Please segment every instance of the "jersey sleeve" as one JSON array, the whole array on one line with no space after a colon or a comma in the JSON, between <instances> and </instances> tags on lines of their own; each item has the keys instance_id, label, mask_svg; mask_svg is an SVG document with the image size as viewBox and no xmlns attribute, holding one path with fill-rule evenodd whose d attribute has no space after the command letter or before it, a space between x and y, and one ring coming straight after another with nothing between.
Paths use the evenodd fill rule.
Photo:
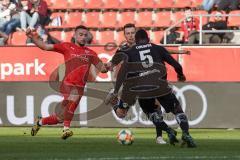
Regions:
<instances>
[{"instance_id":1,"label":"jersey sleeve","mask_svg":"<svg viewBox=\"0 0 240 160\"><path fill-rule=\"evenodd\" d=\"M91 59L91 63L96 66L99 62L102 62L98 56L97 53L91 50L91 54L92 58Z\"/></svg>"},{"instance_id":2,"label":"jersey sleeve","mask_svg":"<svg viewBox=\"0 0 240 160\"><path fill-rule=\"evenodd\" d=\"M56 52L64 54L66 52L67 48L66 47L66 43L58 43L53 45L54 47L54 51L56 51Z\"/></svg>"},{"instance_id":3,"label":"jersey sleeve","mask_svg":"<svg viewBox=\"0 0 240 160\"><path fill-rule=\"evenodd\" d=\"M174 68L177 74L182 76L183 75L183 71L182 67L170 54L164 47L159 47L161 55L163 56L163 61L164 61L166 62Z\"/></svg>"}]
</instances>

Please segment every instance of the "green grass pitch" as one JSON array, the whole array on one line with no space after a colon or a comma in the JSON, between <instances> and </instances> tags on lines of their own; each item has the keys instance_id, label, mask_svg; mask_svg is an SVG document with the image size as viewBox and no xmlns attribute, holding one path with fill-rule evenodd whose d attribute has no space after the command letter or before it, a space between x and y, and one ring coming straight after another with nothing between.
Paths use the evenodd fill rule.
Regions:
<instances>
[{"instance_id":1,"label":"green grass pitch","mask_svg":"<svg viewBox=\"0 0 240 160\"><path fill-rule=\"evenodd\" d=\"M30 137L30 128L16 127L12 128L6 127L0 127L0 159L3 160L60 160L117 160L154 160L158 159L163 160L170 160L175 159L190 160L194 159L215 160L230 159L228 160L240 159L240 130L200 129L192 129L191 132L199 147L193 149L189 148L181 148L180 145L172 146L168 145L159 145L155 143L155 131L153 128L143 129L131 129L134 133L135 141L133 145L129 146L123 146L118 143L116 139L116 135L120 129L116 128L109 128L105 129L99 128L73 128L74 136L65 141L60 138L61 132L61 128L42 128L36 137ZM178 129L178 138L181 138L181 133ZM166 134L164 134L164 138L167 139Z\"/></svg>"}]
</instances>

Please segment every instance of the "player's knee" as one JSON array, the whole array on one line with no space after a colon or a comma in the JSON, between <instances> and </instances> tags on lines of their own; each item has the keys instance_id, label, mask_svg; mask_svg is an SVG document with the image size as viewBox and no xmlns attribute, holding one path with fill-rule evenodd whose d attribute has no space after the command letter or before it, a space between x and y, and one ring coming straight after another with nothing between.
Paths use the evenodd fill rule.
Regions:
<instances>
[{"instance_id":1,"label":"player's knee","mask_svg":"<svg viewBox=\"0 0 240 160\"><path fill-rule=\"evenodd\" d=\"M149 115L149 119L155 124L163 122L163 116L161 112L155 111L157 112L154 112Z\"/></svg>"},{"instance_id":2,"label":"player's knee","mask_svg":"<svg viewBox=\"0 0 240 160\"><path fill-rule=\"evenodd\" d=\"M178 113L180 114L176 114L176 119L179 125L181 122L188 122L188 119L185 113Z\"/></svg>"},{"instance_id":3,"label":"player's knee","mask_svg":"<svg viewBox=\"0 0 240 160\"><path fill-rule=\"evenodd\" d=\"M184 113L180 104L181 103L175 103L173 109L173 114L176 115L182 113Z\"/></svg>"}]
</instances>

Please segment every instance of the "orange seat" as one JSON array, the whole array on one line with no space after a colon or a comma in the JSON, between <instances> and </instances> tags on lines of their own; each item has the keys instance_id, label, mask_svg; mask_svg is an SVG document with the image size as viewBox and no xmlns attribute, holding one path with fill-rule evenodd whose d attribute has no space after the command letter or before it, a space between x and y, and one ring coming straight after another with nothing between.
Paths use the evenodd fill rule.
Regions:
<instances>
[{"instance_id":1,"label":"orange seat","mask_svg":"<svg viewBox=\"0 0 240 160\"><path fill-rule=\"evenodd\" d=\"M171 16L171 12L169 11L163 11L155 13L154 12L153 19L153 26L158 27L165 27L170 26L171 22L172 24Z\"/></svg>"},{"instance_id":2,"label":"orange seat","mask_svg":"<svg viewBox=\"0 0 240 160\"><path fill-rule=\"evenodd\" d=\"M50 31L49 33L51 37L52 37L60 41L62 41L61 32L62 31Z\"/></svg>"},{"instance_id":3,"label":"orange seat","mask_svg":"<svg viewBox=\"0 0 240 160\"><path fill-rule=\"evenodd\" d=\"M64 30L61 34L62 41L65 42L71 42L72 39L74 35L74 31L68 31L64 32Z\"/></svg>"},{"instance_id":4,"label":"orange seat","mask_svg":"<svg viewBox=\"0 0 240 160\"><path fill-rule=\"evenodd\" d=\"M152 12L150 11L143 11L138 13L137 12L136 25L136 26L141 27L148 27L152 26L153 21L152 18Z\"/></svg>"},{"instance_id":5,"label":"orange seat","mask_svg":"<svg viewBox=\"0 0 240 160\"><path fill-rule=\"evenodd\" d=\"M83 16L83 24L87 26L94 27L99 27L100 23L100 16L99 14L101 13L97 12L93 11L94 12L87 12L85 13L84 11Z\"/></svg>"},{"instance_id":6,"label":"orange seat","mask_svg":"<svg viewBox=\"0 0 240 160\"><path fill-rule=\"evenodd\" d=\"M92 31L94 30L90 31L92 33L93 37L92 45L93 44L98 44L99 38L99 31Z\"/></svg>"},{"instance_id":7,"label":"orange seat","mask_svg":"<svg viewBox=\"0 0 240 160\"><path fill-rule=\"evenodd\" d=\"M136 7L141 8L154 8L155 3L154 0L139 0L138 6Z\"/></svg>"},{"instance_id":8,"label":"orange seat","mask_svg":"<svg viewBox=\"0 0 240 160\"><path fill-rule=\"evenodd\" d=\"M124 36L124 32L123 31L120 31L116 32L116 42L118 46L119 44L119 46L125 42L126 42L126 40Z\"/></svg>"},{"instance_id":9,"label":"orange seat","mask_svg":"<svg viewBox=\"0 0 240 160\"><path fill-rule=\"evenodd\" d=\"M70 8L83 9L85 6L86 5L85 0L71 0L69 1L70 7L67 8Z\"/></svg>"},{"instance_id":10,"label":"orange seat","mask_svg":"<svg viewBox=\"0 0 240 160\"><path fill-rule=\"evenodd\" d=\"M174 8L180 8L191 7L192 3L192 0L176 0L174 4Z\"/></svg>"},{"instance_id":11,"label":"orange seat","mask_svg":"<svg viewBox=\"0 0 240 160\"><path fill-rule=\"evenodd\" d=\"M209 14L205 11L201 10L197 11L193 11L193 14L196 15L202 15ZM207 22L207 17L205 16L206 17L202 17L202 25L206 24ZM199 20L199 24L200 22L200 17L198 16L197 17Z\"/></svg>"},{"instance_id":12,"label":"orange seat","mask_svg":"<svg viewBox=\"0 0 240 160\"><path fill-rule=\"evenodd\" d=\"M204 0L192 0L192 7L196 7L202 5L203 1Z\"/></svg>"},{"instance_id":13,"label":"orange seat","mask_svg":"<svg viewBox=\"0 0 240 160\"><path fill-rule=\"evenodd\" d=\"M11 43L13 45L26 45L26 43L27 37L25 32L20 32L19 31L12 33L10 44Z\"/></svg>"},{"instance_id":14,"label":"orange seat","mask_svg":"<svg viewBox=\"0 0 240 160\"><path fill-rule=\"evenodd\" d=\"M174 6L174 0L155 0L155 3L154 8L173 8Z\"/></svg>"},{"instance_id":15,"label":"orange seat","mask_svg":"<svg viewBox=\"0 0 240 160\"><path fill-rule=\"evenodd\" d=\"M174 13L173 12L173 17L172 21L173 19L172 23L174 24L180 21L180 20L185 18L185 16L184 11L178 11ZM177 26L179 26L177 27L181 26L181 24L180 22Z\"/></svg>"},{"instance_id":16,"label":"orange seat","mask_svg":"<svg viewBox=\"0 0 240 160\"><path fill-rule=\"evenodd\" d=\"M120 7L120 0L103 0L103 8L106 9L110 9L108 8L112 9L110 8L117 9Z\"/></svg>"},{"instance_id":17,"label":"orange seat","mask_svg":"<svg viewBox=\"0 0 240 160\"><path fill-rule=\"evenodd\" d=\"M101 27L115 27L117 23L117 12L113 12L109 11L108 12L104 12L99 16L101 17L100 20L101 23L100 24Z\"/></svg>"},{"instance_id":18,"label":"orange seat","mask_svg":"<svg viewBox=\"0 0 240 160\"><path fill-rule=\"evenodd\" d=\"M240 16L229 16L228 21L228 25L231 26L235 26L239 27L240 25ZM240 11L238 10L234 11L231 11L230 14L236 14L240 15Z\"/></svg>"},{"instance_id":19,"label":"orange seat","mask_svg":"<svg viewBox=\"0 0 240 160\"><path fill-rule=\"evenodd\" d=\"M68 0L51 0L50 3L49 7L52 9L65 9L71 6L70 5L70 4Z\"/></svg>"},{"instance_id":20,"label":"orange seat","mask_svg":"<svg viewBox=\"0 0 240 160\"><path fill-rule=\"evenodd\" d=\"M159 44L161 40L163 37L163 35L164 31L150 31L149 34L150 40L152 43Z\"/></svg>"},{"instance_id":21,"label":"orange seat","mask_svg":"<svg viewBox=\"0 0 240 160\"><path fill-rule=\"evenodd\" d=\"M131 8L135 9L138 5L138 1L136 0L120 0L120 8L126 8L124 9L129 8Z\"/></svg>"},{"instance_id":22,"label":"orange seat","mask_svg":"<svg viewBox=\"0 0 240 160\"><path fill-rule=\"evenodd\" d=\"M101 0L86 0L85 8L90 9L101 9L103 6L103 1Z\"/></svg>"},{"instance_id":23,"label":"orange seat","mask_svg":"<svg viewBox=\"0 0 240 160\"><path fill-rule=\"evenodd\" d=\"M126 11L128 12L123 12L120 14L118 26L122 27L126 24L129 23L133 23L134 24L136 20L136 12L130 11Z\"/></svg>"},{"instance_id":24,"label":"orange seat","mask_svg":"<svg viewBox=\"0 0 240 160\"><path fill-rule=\"evenodd\" d=\"M82 13L80 12L69 12L69 13L65 15L65 20L66 24L63 26L70 27L75 27L82 24Z\"/></svg>"},{"instance_id":25,"label":"orange seat","mask_svg":"<svg viewBox=\"0 0 240 160\"><path fill-rule=\"evenodd\" d=\"M116 36L114 32L115 31L100 31L99 34L99 44L106 45L104 44L111 43L115 43L115 36Z\"/></svg>"}]
</instances>

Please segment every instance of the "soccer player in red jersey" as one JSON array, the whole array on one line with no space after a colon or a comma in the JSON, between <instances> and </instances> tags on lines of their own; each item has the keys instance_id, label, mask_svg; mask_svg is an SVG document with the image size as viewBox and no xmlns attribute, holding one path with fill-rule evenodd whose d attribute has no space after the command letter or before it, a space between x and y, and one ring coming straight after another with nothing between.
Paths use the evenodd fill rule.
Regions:
<instances>
[{"instance_id":1,"label":"soccer player in red jersey","mask_svg":"<svg viewBox=\"0 0 240 160\"><path fill-rule=\"evenodd\" d=\"M75 43L65 42L57 44L47 44L42 41L33 31L29 30L28 29L26 33L28 37L32 38L33 42L40 48L47 51L54 51L63 54L65 62L66 70L65 76L61 85L60 90L61 94L63 95L64 99L61 104L61 112L53 114L48 117L38 117L31 131L31 135L34 136L36 135L42 125L52 125L60 123L63 123L64 127L62 136L62 140L72 136L73 132L69 129L74 113L74 112L78 105L80 101L84 91L84 86L85 86L91 64L93 64L100 72L105 73L108 71L102 61L98 57L96 53L92 50L86 47L85 46L87 40L88 28L84 26L77 26L75 29L74 39L75 37Z\"/></svg>"}]
</instances>

